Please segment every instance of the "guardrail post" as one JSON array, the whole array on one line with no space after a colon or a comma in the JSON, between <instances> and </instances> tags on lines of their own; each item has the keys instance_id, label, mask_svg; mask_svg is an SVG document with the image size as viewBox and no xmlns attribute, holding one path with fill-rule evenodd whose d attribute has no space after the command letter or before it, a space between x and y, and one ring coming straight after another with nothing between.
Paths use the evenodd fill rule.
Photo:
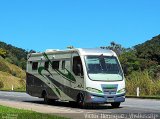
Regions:
<instances>
[{"instance_id":1,"label":"guardrail post","mask_svg":"<svg viewBox=\"0 0 160 119\"><path fill-rule=\"evenodd\" d=\"M139 97L140 91L139 87L137 87L137 97Z\"/></svg>"},{"instance_id":2,"label":"guardrail post","mask_svg":"<svg viewBox=\"0 0 160 119\"><path fill-rule=\"evenodd\" d=\"M12 92L14 89L13 84L12 86Z\"/></svg>"}]
</instances>

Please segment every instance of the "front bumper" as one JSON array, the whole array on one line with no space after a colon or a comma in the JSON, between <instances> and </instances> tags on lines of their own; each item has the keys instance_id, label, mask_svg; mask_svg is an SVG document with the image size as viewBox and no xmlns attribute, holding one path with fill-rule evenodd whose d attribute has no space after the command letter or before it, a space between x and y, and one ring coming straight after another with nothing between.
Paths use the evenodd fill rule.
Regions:
<instances>
[{"instance_id":1,"label":"front bumper","mask_svg":"<svg viewBox=\"0 0 160 119\"><path fill-rule=\"evenodd\" d=\"M102 95L89 93L87 92L85 96L85 102L88 103L105 103L120 102L124 102L125 100L125 93L121 94L111 95L104 95L106 94Z\"/></svg>"}]
</instances>

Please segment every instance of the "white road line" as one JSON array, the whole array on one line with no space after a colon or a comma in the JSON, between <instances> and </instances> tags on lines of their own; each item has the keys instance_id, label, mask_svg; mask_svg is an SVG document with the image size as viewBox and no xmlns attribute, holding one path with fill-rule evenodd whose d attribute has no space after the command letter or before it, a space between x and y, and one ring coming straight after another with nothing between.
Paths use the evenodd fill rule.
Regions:
<instances>
[{"instance_id":1,"label":"white road line","mask_svg":"<svg viewBox=\"0 0 160 119\"><path fill-rule=\"evenodd\" d=\"M24 97L28 98L28 96L24 96L12 95L4 95L2 96L9 97Z\"/></svg>"}]
</instances>

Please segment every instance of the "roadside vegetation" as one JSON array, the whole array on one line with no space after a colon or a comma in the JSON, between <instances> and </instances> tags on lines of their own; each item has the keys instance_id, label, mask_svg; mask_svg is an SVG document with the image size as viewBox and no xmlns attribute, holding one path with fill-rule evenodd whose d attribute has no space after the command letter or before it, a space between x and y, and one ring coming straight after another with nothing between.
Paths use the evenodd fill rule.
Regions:
<instances>
[{"instance_id":1,"label":"roadside vegetation","mask_svg":"<svg viewBox=\"0 0 160 119\"><path fill-rule=\"evenodd\" d=\"M14 64L23 69L27 68L26 67L26 63L27 55L28 52L25 50L21 48L18 48L9 44L7 44L3 42L0 41L0 56L2 57L7 61L12 64Z\"/></svg>"},{"instance_id":2,"label":"roadside vegetation","mask_svg":"<svg viewBox=\"0 0 160 119\"><path fill-rule=\"evenodd\" d=\"M44 114L32 111L27 110L17 109L9 107L3 106L0 105L0 118L5 119L68 119L64 117L61 117L49 114Z\"/></svg>"},{"instance_id":3,"label":"roadside vegetation","mask_svg":"<svg viewBox=\"0 0 160 119\"><path fill-rule=\"evenodd\" d=\"M126 87L127 95L136 96L136 90L138 86L140 89L140 96L155 97L160 97L160 35L159 35L155 37L154 37L150 40L147 41L142 44L137 45L131 48L124 48L119 44L114 43L116 42L111 42L111 45L106 47L100 47L103 48L107 48L115 51L119 57L125 76L126 80Z\"/></svg>"},{"instance_id":4,"label":"roadside vegetation","mask_svg":"<svg viewBox=\"0 0 160 119\"><path fill-rule=\"evenodd\" d=\"M131 74L126 77L126 83L127 95L133 96L136 95L136 90L138 86L140 89L140 96L148 96L152 97L155 96L159 96L160 98L160 80L156 80L154 79L150 76L148 71L147 70L142 72L140 71L141 72L136 71L131 73Z\"/></svg>"},{"instance_id":5,"label":"roadside vegetation","mask_svg":"<svg viewBox=\"0 0 160 119\"><path fill-rule=\"evenodd\" d=\"M6 90L11 91L13 88L13 91L25 91L25 80L14 76L9 73L0 71L0 89L2 90Z\"/></svg>"},{"instance_id":6,"label":"roadside vegetation","mask_svg":"<svg viewBox=\"0 0 160 119\"><path fill-rule=\"evenodd\" d=\"M26 75L25 72L26 64L27 54L28 52L26 50L19 48L16 47L5 43L0 41L0 90L7 90L9 91L13 89L13 91L25 91L25 79Z\"/></svg>"},{"instance_id":7,"label":"roadside vegetation","mask_svg":"<svg viewBox=\"0 0 160 119\"><path fill-rule=\"evenodd\" d=\"M25 86L26 88L25 82L25 78L26 76L25 71L22 70L22 69L15 65L8 62L3 58L1 56L0 61L0 90L6 90L11 91L9 90L18 91L25 91Z\"/></svg>"}]
</instances>

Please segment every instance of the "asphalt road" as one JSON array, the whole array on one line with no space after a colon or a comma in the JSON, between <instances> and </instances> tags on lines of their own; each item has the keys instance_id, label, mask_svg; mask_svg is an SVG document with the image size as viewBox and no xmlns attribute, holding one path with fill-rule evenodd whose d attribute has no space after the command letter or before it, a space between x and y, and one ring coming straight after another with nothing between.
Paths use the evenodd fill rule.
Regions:
<instances>
[{"instance_id":1,"label":"asphalt road","mask_svg":"<svg viewBox=\"0 0 160 119\"><path fill-rule=\"evenodd\" d=\"M63 115L71 118L82 118L99 119L97 118L106 119L104 118L111 119L122 119L123 117L126 119L133 119L131 118L137 119L141 119L139 118L146 119L160 119L160 100L143 99L139 99L127 98L125 102L121 104L120 108L112 108L110 104L105 104L97 106L93 106L86 109L80 109L74 106L72 106L67 102L57 102L53 104L49 105L45 105L43 102L43 99L42 99L35 97L29 96L29 95L25 93L15 92L10 92L0 91L0 100L2 101L19 102L19 104L25 104L35 106L40 106L45 108L47 114L47 108L49 108L53 111L48 111L48 113L54 113L54 109L58 109L56 113L59 112L63 112L67 113L68 110L69 114L67 115L61 113L60 115L62 116ZM79 113L78 117L76 115L72 116L71 117L71 113ZM0 102L0 105L4 103L2 102ZM33 107L34 111L36 111L36 107L35 110ZM114 114L114 118L113 116Z\"/></svg>"}]
</instances>

